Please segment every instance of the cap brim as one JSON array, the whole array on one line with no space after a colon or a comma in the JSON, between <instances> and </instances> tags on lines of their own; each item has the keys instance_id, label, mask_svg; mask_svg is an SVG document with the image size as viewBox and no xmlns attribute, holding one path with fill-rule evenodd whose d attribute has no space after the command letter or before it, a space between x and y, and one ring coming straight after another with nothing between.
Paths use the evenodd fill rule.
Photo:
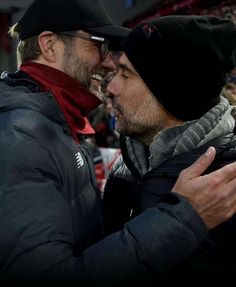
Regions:
<instances>
[{"instance_id":1,"label":"cap brim","mask_svg":"<svg viewBox=\"0 0 236 287\"><path fill-rule=\"evenodd\" d=\"M107 25L92 27L86 27L85 31L92 32L97 33L97 34L105 36L109 38L110 37L125 38L128 34L130 31L130 29L123 27L110 24L112 25Z\"/></svg>"},{"instance_id":2,"label":"cap brim","mask_svg":"<svg viewBox=\"0 0 236 287\"><path fill-rule=\"evenodd\" d=\"M103 36L109 39L110 46L110 50L116 51L121 50L122 50L122 43L124 39L129 33L132 30L127 28L115 25L102 25L104 26L91 27L84 29L85 31L95 33L99 35Z\"/></svg>"}]
</instances>

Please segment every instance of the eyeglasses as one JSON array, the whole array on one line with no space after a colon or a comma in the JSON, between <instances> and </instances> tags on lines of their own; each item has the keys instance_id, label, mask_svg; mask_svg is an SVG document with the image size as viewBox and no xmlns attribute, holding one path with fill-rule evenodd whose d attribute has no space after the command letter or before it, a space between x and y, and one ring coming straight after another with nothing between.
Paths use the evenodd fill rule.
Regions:
<instances>
[{"instance_id":1,"label":"eyeglasses","mask_svg":"<svg viewBox=\"0 0 236 287\"><path fill-rule=\"evenodd\" d=\"M101 37L89 34L84 34L77 32L60 32L59 35L64 35L72 37L78 37L85 40L92 42L100 43L100 55L102 60L104 60L106 57L109 51L109 41L103 37Z\"/></svg>"}]
</instances>

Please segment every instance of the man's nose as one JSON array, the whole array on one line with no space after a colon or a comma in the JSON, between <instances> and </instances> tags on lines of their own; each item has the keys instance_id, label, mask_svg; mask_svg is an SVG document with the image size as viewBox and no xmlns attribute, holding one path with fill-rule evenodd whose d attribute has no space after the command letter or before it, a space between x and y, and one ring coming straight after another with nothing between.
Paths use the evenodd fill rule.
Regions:
<instances>
[{"instance_id":1,"label":"man's nose","mask_svg":"<svg viewBox=\"0 0 236 287\"><path fill-rule=\"evenodd\" d=\"M116 70L108 72L106 76L103 79L101 83L101 89L104 95L109 97L110 96L110 92L108 90L108 86L110 86L110 83L114 77L116 73Z\"/></svg>"},{"instance_id":2,"label":"man's nose","mask_svg":"<svg viewBox=\"0 0 236 287\"><path fill-rule=\"evenodd\" d=\"M101 64L103 68L110 72L114 71L116 69L116 65L118 64L116 64L111 51L109 52L108 53L106 57Z\"/></svg>"},{"instance_id":3,"label":"man's nose","mask_svg":"<svg viewBox=\"0 0 236 287\"><path fill-rule=\"evenodd\" d=\"M113 100L114 98L122 96L121 95L121 88L119 84L119 81L117 77L117 70L116 72L110 73L110 77L107 81L105 88L105 92L104 95L109 98Z\"/></svg>"},{"instance_id":4,"label":"man's nose","mask_svg":"<svg viewBox=\"0 0 236 287\"><path fill-rule=\"evenodd\" d=\"M119 63L119 59L123 52L121 51L109 51L106 57L103 61L102 64L103 68L110 72L117 70Z\"/></svg>"}]
</instances>

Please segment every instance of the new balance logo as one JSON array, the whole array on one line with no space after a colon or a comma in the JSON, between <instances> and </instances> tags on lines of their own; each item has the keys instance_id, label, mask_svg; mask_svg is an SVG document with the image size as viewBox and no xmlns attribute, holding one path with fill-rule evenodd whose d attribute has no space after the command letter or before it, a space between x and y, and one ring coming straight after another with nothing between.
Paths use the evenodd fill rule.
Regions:
<instances>
[{"instance_id":1,"label":"new balance logo","mask_svg":"<svg viewBox=\"0 0 236 287\"><path fill-rule=\"evenodd\" d=\"M84 165L84 161L80 153L79 152L75 154L77 165L78 168L80 168Z\"/></svg>"}]
</instances>

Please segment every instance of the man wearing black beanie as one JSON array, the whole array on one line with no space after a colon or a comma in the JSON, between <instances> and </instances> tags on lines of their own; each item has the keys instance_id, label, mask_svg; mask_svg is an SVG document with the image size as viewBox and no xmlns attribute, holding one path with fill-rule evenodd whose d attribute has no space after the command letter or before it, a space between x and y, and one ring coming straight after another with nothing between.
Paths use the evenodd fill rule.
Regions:
<instances>
[{"instance_id":1,"label":"man wearing black beanie","mask_svg":"<svg viewBox=\"0 0 236 287\"><path fill-rule=\"evenodd\" d=\"M216 150L216 159L202 178L202 182L208 177L210 172L235 161L236 157L236 140L235 129L236 107L220 94L226 81L227 75L236 65L236 26L232 21L211 16L167 16L149 22L140 24L130 32L123 43L124 53L119 60L119 68L106 87L106 95L111 98L116 119L116 127L121 136L121 143L122 155L114 165L107 182L104 195L106 222L106 229L108 233L120 228L126 221L137 216L141 212L155 205L164 199L173 203L170 192L178 186L177 177L186 173L185 169L189 166L205 151L212 145ZM163 283L182 283L187 283L186 276L193 275L194 282L207 276L214 281L220 278L234 277L235 266L234 262L236 251L235 245L236 237L236 217L234 216L224 224L209 232L208 236L191 256L188 260L168 272L163 273ZM218 170L211 179L216 188L222 175ZM160 276L154 272L153 277L161 281ZM173 259L178 255L177 251L170 254ZM193 187L192 193L196 196L200 195ZM232 204L236 203L235 198L231 197ZM235 181L236 172L230 180Z\"/></svg>"}]
</instances>

